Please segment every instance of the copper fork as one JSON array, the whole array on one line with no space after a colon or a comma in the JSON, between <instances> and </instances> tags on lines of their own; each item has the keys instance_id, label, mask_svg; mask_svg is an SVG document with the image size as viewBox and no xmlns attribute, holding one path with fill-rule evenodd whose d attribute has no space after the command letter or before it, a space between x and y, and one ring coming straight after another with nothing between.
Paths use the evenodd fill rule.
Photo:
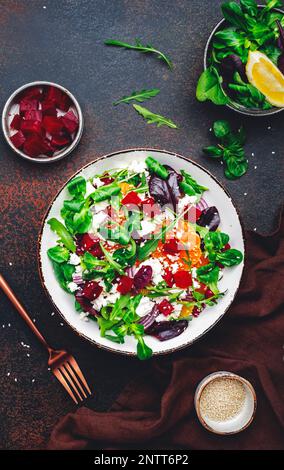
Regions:
<instances>
[{"instance_id":1,"label":"copper fork","mask_svg":"<svg viewBox=\"0 0 284 470\"><path fill-rule=\"evenodd\" d=\"M84 398L87 398L87 393L91 395L91 391L77 362L73 356L63 350L55 350L48 345L45 339L30 318L27 312L1 274L0 275L0 286L11 302L18 311L21 316L42 344L47 350L49 354L48 365L56 377L64 387L76 404L78 404L78 400L83 401Z\"/></svg>"}]
</instances>

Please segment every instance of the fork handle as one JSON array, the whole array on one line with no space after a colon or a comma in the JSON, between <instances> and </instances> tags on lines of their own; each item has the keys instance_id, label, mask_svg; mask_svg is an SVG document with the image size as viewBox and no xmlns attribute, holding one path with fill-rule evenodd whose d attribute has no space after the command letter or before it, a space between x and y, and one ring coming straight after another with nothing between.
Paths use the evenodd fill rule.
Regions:
<instances>
[{"instance_id":1,"label":"fork handle","mask_svg":"<svg viewBox=\"0 0 284 470\"><path fill-rule=\"evenodd\" d=\"M27 312L23 306L17 298L15 294L6 281L2 275L0 273L0 286L11 302L18 311L21 316L26 323L42 344L50 351L51 348L48 345L45 339L35 325L29 316Z\"/></svg>"}]
</instances>

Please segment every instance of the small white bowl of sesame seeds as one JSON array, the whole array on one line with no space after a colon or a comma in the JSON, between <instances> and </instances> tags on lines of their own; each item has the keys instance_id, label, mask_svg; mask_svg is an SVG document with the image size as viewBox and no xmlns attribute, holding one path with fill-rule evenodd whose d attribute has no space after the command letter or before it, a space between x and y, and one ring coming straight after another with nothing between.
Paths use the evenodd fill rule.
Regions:
<instances>
[{"instance_id":1,"label":"small white bowl of sesame seeds","mask_svg":"<svg viewBox=\"0 0 284 470\"><path fill-rule=\"evenodd\" d=\"M230 372L223 371L219 371L206 376L199 384L196 390L195 395L194 402L197 415L200 422L206 429L214 433L222 435L236 434L247 428L252 422L254 418L257 404L256 393L251 383L242 377Z\"/></svg>"}]
</instances>

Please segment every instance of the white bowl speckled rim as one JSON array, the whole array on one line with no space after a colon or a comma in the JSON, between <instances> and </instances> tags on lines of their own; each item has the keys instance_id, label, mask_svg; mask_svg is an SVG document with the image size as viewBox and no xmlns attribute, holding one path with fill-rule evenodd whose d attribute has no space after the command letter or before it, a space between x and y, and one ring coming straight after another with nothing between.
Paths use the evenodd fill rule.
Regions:
<instances>
[{"instance_id":1,"label":"white bowl speckled rim","mask_svg":"<svg viewBox=\"0 0 284 470\"><path fill-rule=\"evenodd\" d=\"M101 157L85 166L69 179L53 200L43 220L38 243L38 252L39 272L42 284L54 306L63 318L76 333L94 344L109 351L132 356L136 356L136 340L132 337L127 337L124 344L113 343L100 336L98 325L92 320L84 322L74 308L74 297L61 289L55 277L50 260L47 255L48 248L54 246L58 237L51 231L47 221L52 217L60 218L60 210L65 199L70 198L66 185L73 177L80 174L88 178L96 174L122 165L135 160L140 161L151 155L163 164L171 166L178 171L182 169L188 172L201 184L210 189L206 194L206 200L209 205L216 205L220 213L221 220L220 229L229 234L231 245L244 252L244 235L238 213L228 193L216 179L205 169L193 161L175 153L162 150L141 148L143 149L131 149L120 151ZM240 265L224 270L224 275L220 283L220 290L228 292L214 307L206 308L199 317L192 320L186 330L179 336L163 343L150 336L146 336L146 341L153 351L153 355L170 353L192 344L210 330L224 315L233 301L238 290L244 266L244 261Z\"/></svg>"},{"instance_id":2,"label":"white bowl speckled rim","mask_svg":"<svg viewBox=\"0 0 284 470\"><path fill-rule=\"evenodd\" d=\"M223 371L219 371L210 374L203 379L197 386L194 398L194 403L197 416L200 422L208 431L221 435L232 435L244 431L252 422L256 413L257 403L256 394L254 388L250 382L244 378L231 372ZM220 378L235 380L243 384L245 392L245 400L243 408L237 416L226 421L220 422L212 421L201 414L200 403L202 393L206 386L213 381Z\"/></svg>"},{"instance_id":3,"label":"white bowl speckled rim","mask_svg":"<svg viewBox=\"0 0 284 470\"><path fill-rule=\"evenodd\" d=\"M62 159L71 153L79 143L81 138L84 126L84 121L81 108L75 96L66 88L56 83L47 81L34 81L21 86L12 93L6 102L2 114L2 129L6 142L17 155L32 162L39 163L51 163ZM31 157L29 156L19 149L15 147L10 138L10 131L9 124L12 119L10 113L13 108L17 96L29 88L34 87L40 87L43 86L52 86L59 89L69 97L72 103L71 108L77 114L79 123L78 129L74 139L71 144L64 148L55 152L54 156L50 156Z\"/></svg>"},{"instance_id":4,"label":"white bowl speckled rim","mask_svg":"<svg viewBox=\"0 0 284 470\"><path fill-rule=\"evenodd\" d=\"M268 117L272 115L276 114L284 110L284 108L273 107L273 108L267 110L248 108L237 103L233 101L232 102L225 105L225 106L236 112L240 114L246 115L254 117ZM215 35L217 31L222 30L228 23L224 17L214 28L211 33L207 41L204 52L204 71L208 68L209 59L209 55L211 51L211 45L213 41ZM278 8L273 8L272 11L283 14L284 16L284 11ZM258 8L262 9L266 5L258 5Z\"/></svg>"}]
</instances>

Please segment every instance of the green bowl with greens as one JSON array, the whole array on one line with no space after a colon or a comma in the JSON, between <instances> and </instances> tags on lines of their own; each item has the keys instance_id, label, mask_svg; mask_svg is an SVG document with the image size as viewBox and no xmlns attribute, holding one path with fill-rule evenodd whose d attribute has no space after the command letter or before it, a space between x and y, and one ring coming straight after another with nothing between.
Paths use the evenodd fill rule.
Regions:
<instances>
[{"instance_id":1,"label":"green bowl with greens","mask_svg":"<svg viewBox=\"0 0 284 470\"><path fill-rule=\"evenodd\" d=\"M196 92L197 100L202 101L211 101L217 105L224 105L239 113L252 116L267 116L281 112L284 108L273 106L267 101L264 95L247 80L245 69L249 51L259 51L264 53L284 74L284 11L278 8L284 4L278 0L267 0L266 5L257 5L254 0L240 0L240 4L236 1L224 3L221 8L224 18L215 26L208 39L204 54L204 71L199 79Z\"/></svg>"}]
</instances>

